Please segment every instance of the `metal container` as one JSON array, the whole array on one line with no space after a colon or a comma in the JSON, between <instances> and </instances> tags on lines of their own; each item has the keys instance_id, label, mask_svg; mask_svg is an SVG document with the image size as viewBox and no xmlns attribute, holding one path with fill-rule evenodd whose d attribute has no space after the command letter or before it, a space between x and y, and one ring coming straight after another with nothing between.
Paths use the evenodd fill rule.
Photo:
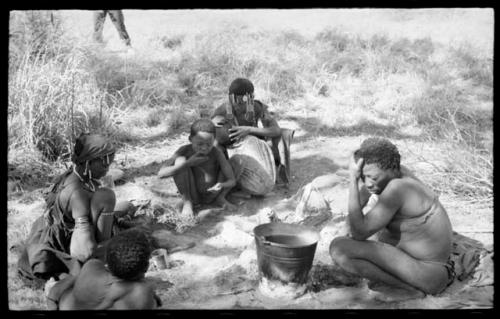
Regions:
<instances>
[{"instance_id":1,"label":"metal container","mask_svg":"<svg viewBox=\"0 0 500 319\"><path fill-rule=\"evenodd\" d=\"M271 280L278 280L285 284L292 283L303 284L307 282L308 274L311 268L319 236L318 232L312 228L300 225L273 222L260 225L254 228L254 233L256 244L259 275Z\"/></svg>"},{"instance_id":2,"label":"metal container","mask_svg":"<svg viewBox=\"0 0 500 319\"><path fill-rule=\"evenodd\" d=\"M167 268L168 268L168 264L169 258L168 253L166 249L160 248L161 249L157 249L152 252L151 257L153 264L155 270L163 270Z\"/></svg>"}]
</instances>

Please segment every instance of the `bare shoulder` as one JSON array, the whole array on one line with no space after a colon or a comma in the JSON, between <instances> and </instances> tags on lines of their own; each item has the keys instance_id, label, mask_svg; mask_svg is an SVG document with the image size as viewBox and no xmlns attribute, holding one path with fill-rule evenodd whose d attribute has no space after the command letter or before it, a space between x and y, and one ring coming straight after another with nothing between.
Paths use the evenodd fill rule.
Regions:
<instances>
[{"instance_id":1,"label":"bare shoulder","mask_svg":"<svg viewBox=\"0 0 500 319\"><path fill-rule=\"evenodd\" d=\"M186 144L178 148L174 153L180 156L191 156L194 152L192 146L192 144Z\"/></svg>"},{"instance_id":2,"label":"bare shoulder","mask_svg":"<svg viewBox=\"0 0 500 319\"><path fill-rule=\"evenodd\" d=\"M212 114L212 118L218 115L222 115L222 116L226 115L226 107L228 102L224 102L216 108L215 109Z\"/></svg>"},{"instance_id":3,"label":"bare shoulder","mask_svg":"<svg viewBox=\"0 0 500 319\"><path fill-rule=\"evenodd\" d=\"M90 206L91 193L90 193L81 187L77 187L77 188L73 190L67 189L68 190L63 190L61 194L61 199L62 201L69 200L71 205L72 206L76 204L77 205L83 205L84 207L89 206Z\"/></svg>"},{"instance_id":4,"label":"bare shoulder","mask_svg":"<svg viewBox=\"0 0 500 319\"><path fill-rule=\"evenodd\" d=\"M210 156L216 157L215 158L219 161L226 161L226 158L223 152L217 147L213 147L211 153L210 151Z\"/></svg>"},{"instance_id":5,"label":"bare shoulder","mask_svg":"<svg viewBox=\"0 0 500 319\"><path fill-rule=\"evenodd\" d=\"M384 194L385 192L392 193L399 193L409 187L408 182L409 181L404 178L395 178L391 180L390 180L386 186L384 190Z\"/></svg>"}]
</instances>

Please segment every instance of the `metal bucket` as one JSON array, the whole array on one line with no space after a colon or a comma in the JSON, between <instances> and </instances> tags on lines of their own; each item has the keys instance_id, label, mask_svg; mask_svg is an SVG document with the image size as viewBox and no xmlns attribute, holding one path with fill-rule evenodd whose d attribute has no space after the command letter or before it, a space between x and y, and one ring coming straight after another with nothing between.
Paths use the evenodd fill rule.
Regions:
<instances>
[{"instance_id":1,"label":"metal bucket","mask_svg":"<svg viewBox=\"0 0 500 319\"><path fill-rule=\"evenodd\" d=\"M319 236L318 232L309 227L300 225L273 222L273 223L262 224L254 228L254 233L256 244L259 275L271 280L278 280L286 284L290 283L303 284L307 283L308 274L311 268Z\"/></svg>"}]
</instances>

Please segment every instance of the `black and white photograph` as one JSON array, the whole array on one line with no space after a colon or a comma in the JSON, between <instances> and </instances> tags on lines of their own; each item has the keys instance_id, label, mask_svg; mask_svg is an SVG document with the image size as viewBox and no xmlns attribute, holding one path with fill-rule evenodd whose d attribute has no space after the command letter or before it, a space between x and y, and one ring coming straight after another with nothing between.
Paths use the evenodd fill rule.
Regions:
<instances>
[{"instance_id":1,"label":"black and white photograph","mask_svg":"<svg viewBox=\"0 0 500 319\"><path fill-rule=\"evenodd\" d=\"M162 312L177 310L334 310L397 309L410 310L461 309L494 309L493 102L494 9L490 7L458 7L412 8L229 8L78 10L73 9L9 10L7 144L7 308L14 311L107 310L154 310Z\"/></svg>"}]
</instances>

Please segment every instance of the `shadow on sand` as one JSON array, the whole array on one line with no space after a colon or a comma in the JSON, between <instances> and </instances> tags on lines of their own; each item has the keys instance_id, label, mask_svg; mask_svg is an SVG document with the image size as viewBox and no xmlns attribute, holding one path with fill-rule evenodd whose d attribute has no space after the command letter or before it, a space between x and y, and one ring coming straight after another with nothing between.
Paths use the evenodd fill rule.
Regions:
<instances>
[{"instance_id":1,"label":"shadow on sand","mask_svg":"<svg viewBox=\"0 0 500 319\"><path fill-rule=\"evenodd\" d=\"M346 126L331 127L324 124L317 118L313 117L304 117L288 116L283 118L283 119L297 122L305 132L307 133L294 139L294 143L299 143L309 140L314 137L322 136L333 137L356 136L363 135L380 136L393 139L409 139L418 140L422 138L420 135L411 135L402 133L399 128L393 125L384 125L368 120L363 120L354 125Z\"/></svg>"}]
</instances>

